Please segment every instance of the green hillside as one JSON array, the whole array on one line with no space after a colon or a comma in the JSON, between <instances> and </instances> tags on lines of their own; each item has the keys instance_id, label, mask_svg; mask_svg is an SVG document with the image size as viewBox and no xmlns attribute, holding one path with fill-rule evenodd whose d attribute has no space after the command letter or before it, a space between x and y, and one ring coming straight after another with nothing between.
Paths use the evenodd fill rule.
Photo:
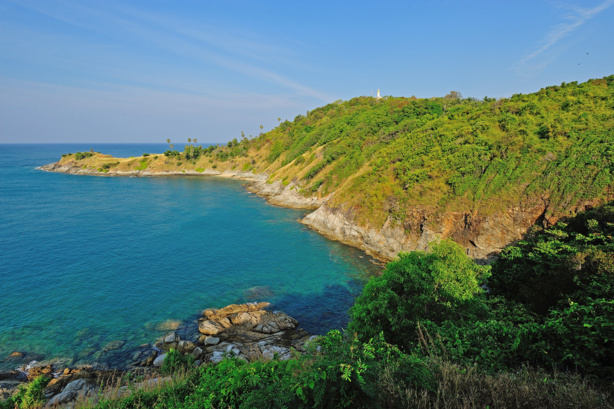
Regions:
<instances>
[{"instance_id":1,"label":"green hillside","mask_svg":"<svg viewBox=\"0 0 614 409\"><path fill-rule=\"evenodd\" d=\"M607 195L612 184L612 161L614 134L614 75L598 80L547 87L534 94L517 94L508 99L485 99L462 98L455 91L442 98L423 99L390 97L381 99L362 97L327 105L285 122L251 142L251 147L265 152L268 171L273 171L271 179L296 180L307 194L315 192L324 195L335 192L333 204L355 209L359 221L382 223L389 216L403 221L410 206L426 207L433 210L453 209L459 211L478 209L484 213L517 203L524 196L544 196L551 204L550 210L556 214L584 199L601 199Z\"/></svg>"},{"instance_id":2,"label":"green hillside","mask_svg":"<svg viewBox=\"0 0 614 409\"><path fill-rule=\"evenodd\" d=\"M614 138L614 75L580 84L575 82L548 87L532 94L517 94L509 98L463 98L455 91L446 96L427 99L387 97L381 99L362 97L333 103L280 123L277 127L252 139L244 136L221 146L200 147L190 141L182 153L172 147L164 155L118 160L100 155L90 158L65 155L60 163L77 160L78 165L102 172L113 170L181 171L230 170L264 172L270 175L270 181L294 182L302 195L324 197L334 192L328 206L345 208L356 223L380 228L387 219L403 221L417 208L431 215L448 211L477 212L484 216L524 203L539 201L548 205L544 217L553 221L572 212L577 205L587 201L600 202L612 197Z\"/></svg>"}]
</instances>

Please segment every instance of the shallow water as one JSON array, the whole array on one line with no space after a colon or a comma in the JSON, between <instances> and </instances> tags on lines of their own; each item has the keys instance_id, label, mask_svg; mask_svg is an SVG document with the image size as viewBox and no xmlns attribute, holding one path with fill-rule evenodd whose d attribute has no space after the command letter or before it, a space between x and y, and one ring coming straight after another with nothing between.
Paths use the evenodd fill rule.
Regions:
<instances>
[{"instance_id":1,"label":"shallow water","mask_svg":"<svg viewBox=\"0 0 614 409\"><path fill-rule=\"evenodd\" d=\"M275 207L246 191L242 182L214 177L161 177L149 178L76 176L38 171L35 167L58 160L62 153L93 150L120 156L131 156L164 151L167 145L0 145L0 370L15 367L19 362L5 358L14 351L26 352L25 360L58 357L70 365L99 361L98 351L111 341L123 340L125 351L164 335L153 328L168 319L192 322L202 309L250 301L271 301L275 309L282 310L299 320L300 326L316 334L347 325L347 311L368 277L380 270L361 251L324 238L295 221L304 215L303 211Z\"/></svg>"}]
</instances>

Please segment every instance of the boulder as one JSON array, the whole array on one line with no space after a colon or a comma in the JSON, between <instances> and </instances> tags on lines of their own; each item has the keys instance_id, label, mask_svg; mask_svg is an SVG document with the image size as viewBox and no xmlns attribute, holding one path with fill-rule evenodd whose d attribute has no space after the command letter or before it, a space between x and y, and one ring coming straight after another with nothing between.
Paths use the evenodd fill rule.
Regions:
<instances>
[{"instance_id":1,"label":"boulder","mask_svg":"<svg viewBox=\"0 0 614 409\"><path fill-rule=\"evenodd\" d=\"M180 327L181 323L181 321L173 320L168 320L166 321L158 324L153 328L157 331L172 331L176 330Z\"/></svg>"},{"instance_id":2,"label":"boulder","mask_svg":"<svg viewBox=\"0 0 614 409\"><path fill-rule=\"evenodd\" d=\"M203 352L203 350L199 347L195 347L191 354L191 356L196 360L197 360L202 356Z\"/></svg>"},{"instance_id":3,"label":"boulder","mask_svg":"<svg viewBox=\"0 0 614 409\"><path fill-rule=\"evenodd\" d=\"M157 357L158 356L158 352L154 350L147 358L142 361L141 360L140 366L146 367L147 366L151 366Z\"/></svg>"},{"instance_id":4,"label":"boulder","mask_svg":"<svg viewBox=\"0 0 614 409\"><path fill-rule=\"evenodd\" d=\"M27 377L28 381L30 381L42 375L44 375L50 378L53 377L54 368L53 365L45 365L41 366L31 366L27 371Z\"/></svg>"},{"instance_id":5,"label":"boulder","mask_svg":"<svg viewBox=\"0 0 614 409\"><path fill-rule=\"evenodd\" d=\"M162 366L167 355L168 354L161 354L163 355L159 355L153 362L153 366L157 367L161 367Z\"/></svg>"},{"instance_id":6,"label":"boulder","mask_svg":"<svg viewBox=\"0 0 614 409\"><path fill-rule=\"evenodd\" d=\"M205 345L215 345L219 344L220 340L220 338L211 336L204 336L202 340L200 341Z\"/></svg>"},{"instance_id":7,"label":"boulder","mask_svg":"<svg viewBox=\"0 0 614 409\"><path fill-rule=\"evenodd\" d=\"M286 360L291 358L291 354L288 348L272 345L268 345L261 348L262 355L265 359L269 360L274 359L276 355L281 360Z\"/></svg>"},{"instance_id":8,"label":"boulder","mask_svg":"<svg viewBox=\"0 0 614 409\"><path fill-rule=\"evenodd\" d=\"M217 320L228 316L228 315L241 313L242 312L249 312L261 310L271 304L267 302L262 302L260 303L250 303L238 305L234 304L218 309L208 309L203 311L203 315L210 320Z\"/></svg>"},{"instance_id":9,"label":"boulder","mask_svg":"<svg viewBox=\"0 0 614 409\"><path fill-rule=\"evenodd\" d=\"M178 335L175 333L173 332L166 335L165 335L163 340L164 344L169 344L171 343L180 341L180 339Z\"/></svg>"},{"instance_id":10,"label":"boulder","mask_svg":"<svg viewBox=\"0 0 614 409\"><path fill-rule=\"evenodd\" d=\"M199 322L199 332L200 332L206 335L215 335L224 330L225 329L221 325L216 322L209 320L205 320L207 321L203 321Z\"/></svg>"},{"instance_id":11,"label":"boulder","mask_svg":"<svg viewBox=\"0 0 614 409\"><path fill-rule=\"evenodd\" d=\"M22 372L18 371L10 371L6 372L0 372L0 381L3 380L11 380L26 381L27 379L26 375Z\"/></svg>"},{"instance_id":12,"label":"boulder","mask_svg":"<svg viewBox=\"0 0 614 409\"><path fill-rule=\"evenodd\" d=\"M75 400L81 397L85 397L93 391L96 387L88 382L84 379L79 379L69 383L60 393L51 398L47 403L46 407L55 407Z\"/></svg>"},{"instance_id":13,"label":"boulder","mask_svg":"<svg viewBox=\"0 0 614 409\"><path fill-rule=\"evenodd\" d=\"M268 334L272 334L281 331L295 329L298 324L296 320L289 316L283 313L268 313L264 315L260 318L260 322L255 326L253 330L257 332Z\"/></svg>"},{"instance_id":14,"label":"boulder","mask_svg":"<svg viewBox=\"0 0 614 409\"><path fill-rule=\"evenodd\" d=\"M184 354L191 353L195 348L196 347L194 343L189 341L179 341L177 348L178 351L182 354Z\"/></svg>"}]
</instances>

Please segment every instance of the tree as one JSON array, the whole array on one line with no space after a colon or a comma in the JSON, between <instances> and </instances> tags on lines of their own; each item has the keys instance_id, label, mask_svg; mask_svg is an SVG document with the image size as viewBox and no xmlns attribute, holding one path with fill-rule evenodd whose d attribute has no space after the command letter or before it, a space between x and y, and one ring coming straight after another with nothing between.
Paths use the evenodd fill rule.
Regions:
<instances>
[{"instance_id":1,"label":"tree","mask_svg":"<svg viewBox=\"0 0 614 409\"><path fill-rule=\"evenodd\" d=\"M461 93L457 91L451 91L443 98L448 99L461 99L463 98Z\"/></svg>"},{"instance_id":2,"label":"tree","mask_svg":"<svg viewBox=\"0 0 614 409\"><path fill-rule=\"evenodd\" d=\"M489 274L490 267L478 265L466 255L462 247L450 240L444 240L437 244L432 244L432 252L415 251L410 253L400 253L398 258L388 264L383 274L370 280L352 308L349 329L357 334L361 339L366 340L383 332L387 341L407 350L415 343L418 322L427 320L439 323L449 320L456 321L476 317L483 309L482 297L484 290L479 286Z\"/></svg>"}]
</instances>

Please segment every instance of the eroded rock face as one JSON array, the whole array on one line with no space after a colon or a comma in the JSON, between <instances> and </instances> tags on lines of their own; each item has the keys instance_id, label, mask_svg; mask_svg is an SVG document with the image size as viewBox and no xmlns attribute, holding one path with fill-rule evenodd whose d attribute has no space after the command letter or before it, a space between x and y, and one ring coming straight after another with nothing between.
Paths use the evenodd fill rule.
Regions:
<instances>
[{"instance_id":1,"label":"eroded rock face","mask_svg":"<svg viewBox=\"0 0 614 409\"><path fill-rule=\"evenodd\" d=\"M403 223L389 218L382 227L360 226L355 223L352 213L324 205L302 219L302 223L328 237L362 249L368 253L388 260L394 259L400 251L426 250L430 242L443 238L450 238L465 248L469 256L477 260L488 261L505 247L522 238L533 225L540 224L546 227L558 221L555 216L548 216L548 200L543 198L538 198L528 203L483 216L476 212L448 212L441 214L428 214L426 210L417 208L410 212ZM586 202L572 208L571 212L581 211L591 207L594 203Z\"/></svg>"}]
</instances>

